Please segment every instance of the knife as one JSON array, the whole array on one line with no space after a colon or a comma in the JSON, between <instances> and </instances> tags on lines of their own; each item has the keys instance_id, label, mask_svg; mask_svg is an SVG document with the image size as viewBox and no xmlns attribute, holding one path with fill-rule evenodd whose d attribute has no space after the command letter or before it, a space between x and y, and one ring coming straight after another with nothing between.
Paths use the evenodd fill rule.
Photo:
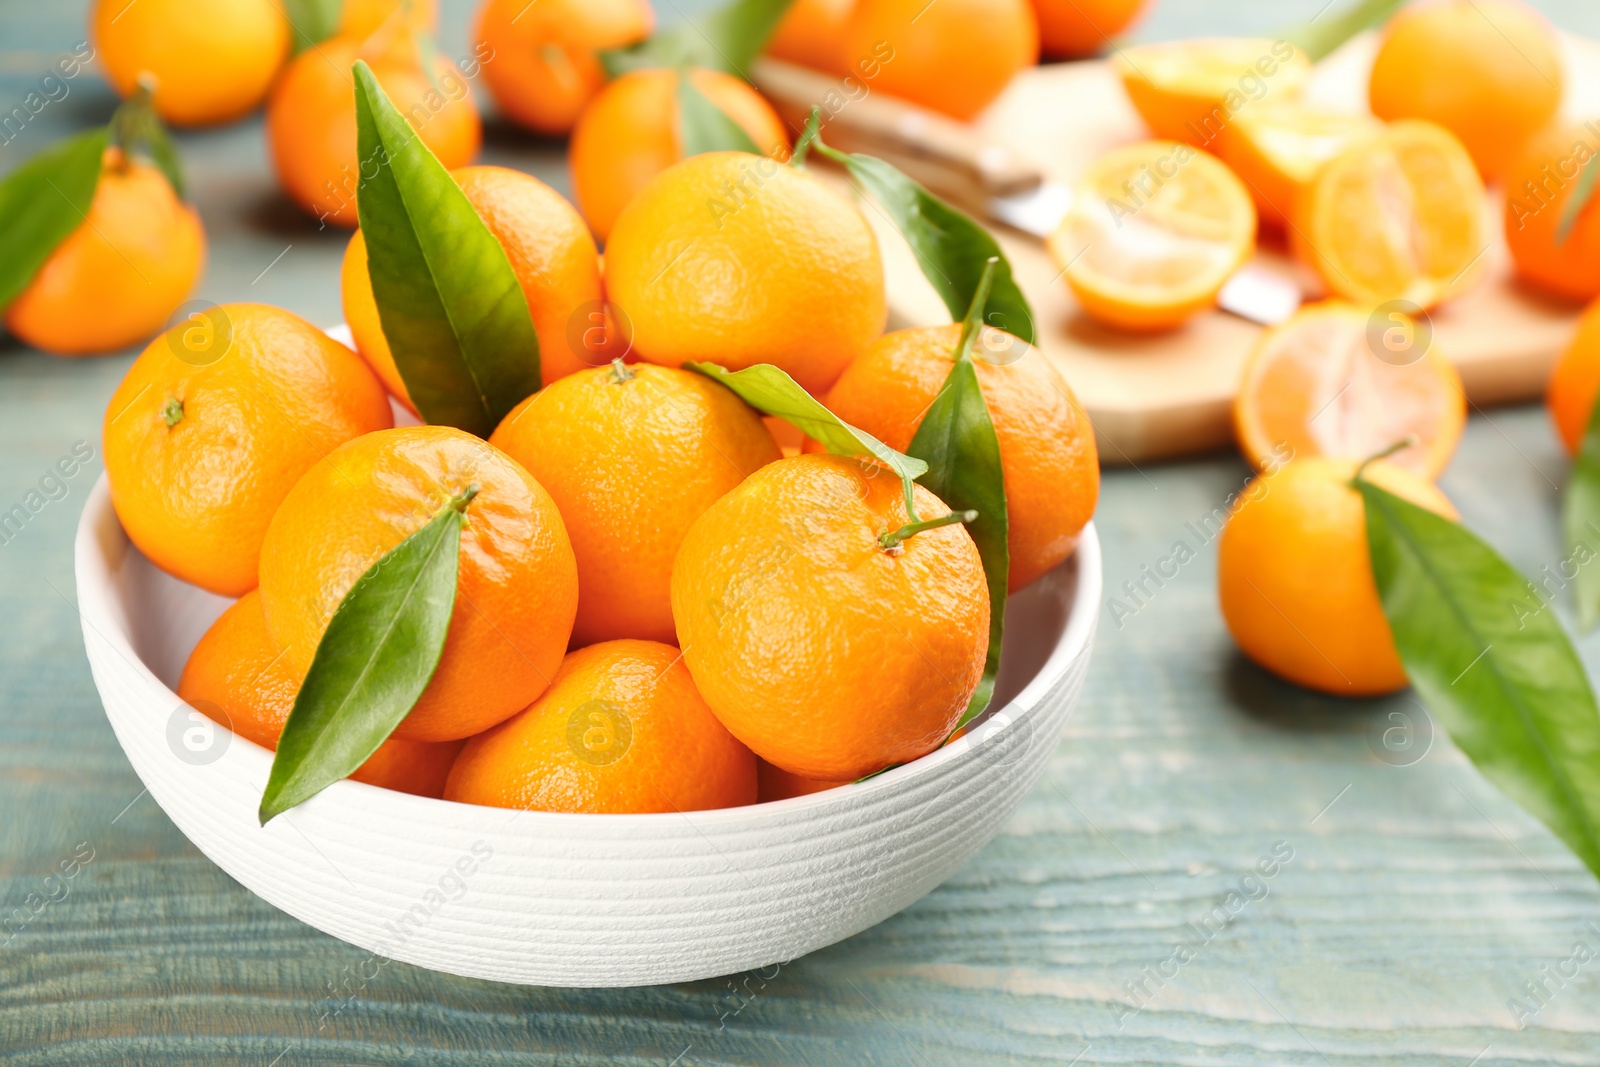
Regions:
<instances>
[{"instance_id":1,"label":"knife","mask_svg":"<svg viewBox=\"0 0 1600 1067\"><path fill-rule=\"evenodd\" d=\"M1002 146L984 141L970 126L872 90L869 81L852 75L841 79L763 56L752 64L751 80L795 129L803 128L814 106L821 108L827 143L836 149L880 156L955 205L1042 240L1055 233L1072 204L1072 190L1048 176L1042 168ZM1254 259L1234 274L1218 295L1218 306L1242 318L1268 326L1283 322L1299 307L1303 297L1298 282Z\"/></svg>"}]
</instances>

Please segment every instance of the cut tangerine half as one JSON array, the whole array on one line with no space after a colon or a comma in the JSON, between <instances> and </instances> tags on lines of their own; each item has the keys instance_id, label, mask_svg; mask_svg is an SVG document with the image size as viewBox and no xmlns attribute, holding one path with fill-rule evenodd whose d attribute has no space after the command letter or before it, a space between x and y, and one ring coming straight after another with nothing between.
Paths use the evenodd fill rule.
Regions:
<instances>
[{"instance_id":1,"label":"cut tangerine half","mask_svg":"<svg viewBox=\"0 0 1600 1067\"><path fill-rule=\"evenodd\" d=\"M1416 442L1392 455L1391 461L1432 479L1446 467L1464 430L1466 403L1460 376L1435 345L1429 329L1398 310L1372 314L1344 301L1330 301L1302 308L1293 318L1265 334L1246 364L1234 406L1235 429L1242 452L1260 470L1269 470L1294 457L1317 456L1362 460L1410 436Z\"/></svg>"},{"instance_id":2,"label":"cut tangerine half","mask_svg":"<svg viewBox=\"0 0 1600 1067\"><path fill-rule=\"evenodd\" d=\"M1352 144L1324 166L1296 201L1291 243L1299 257L1316 268L1332 291L1362 304L1376 305L1393 299L1408 300L1424 309L1464 292L1478 281L1488 264L1489 224L1486 191L1471 158L1460 142L1444 128L1422 121L1400 121Z\"/></svg>"},{"instance_id":3,"label":"cut tangerine half","mask_svg":"<svg viewBox=\"0 0 1600 1067\"><path fill-rule=\"evenodd\" d=\"M1334 111L1291 100L1264 102L1261 106L1240 112L1222 131L1216 144L1219 156L1249 187L1263 223L1286 227L1300 191L1314 180L1323 165L1340 155L1353 141L1375 134L1382 125L1369 115Z\"/></svg>"},{"instance_id":4,"label":"cut tangerine half","mask_svg":"<svg viewBox=\"0 0 1600 1067\"><path fill-rule=\"evenodd\" d=\"M1142 45L1118 50L1115 65L1132 104L1155 136L1213 149L1216 137L1240 114L1261 106L1266 99L1281 100L1298 96L1309 77L1312 65L1306 53L1285 41L1247 38L1209 38Z\"/></svg>"},{"instance_id":5,"label":"cut tangerine half","mask_svg":"<svg viewBox=\"0 0 1600 1067\"><path fill-rule=\"evenodd\" d=\"M1213 156L1176 141L1149 141L1114 149L1092 164L1075 188L1071 207L1047 246L1081 306L1093 317L1127 329L1144 331L1174 327L1214 303L1218 291L1251 253L1258 220L1248 192L1236 176Z\"/></svg>"}]
</instances>

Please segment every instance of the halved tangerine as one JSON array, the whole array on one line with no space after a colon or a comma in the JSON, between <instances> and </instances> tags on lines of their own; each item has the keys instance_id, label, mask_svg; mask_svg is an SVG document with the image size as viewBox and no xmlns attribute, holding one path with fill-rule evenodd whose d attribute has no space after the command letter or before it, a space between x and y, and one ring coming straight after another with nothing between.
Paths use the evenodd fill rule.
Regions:
<instances>
[{"instance_id":1,"label":"halved tangerine","mask_svg":"<svg viewBox=\"0 0 1600 1067\"><path fill-rule=\"evenodd\" d=\"M1316 107L1295 100L1269 101L1241 112L1220 132L1216 152L1250 189L1262 221L1282 228L1287 225L1300 190L1311 183L1324 164L1336 157L1355 140L1374 134L1382 125L1371 116Z\"/></svg>"},{"instance_id":2,"label":"halved tangerine","mask_svg":"<svg viewBox=\"0 0 1600 1067\"><path fill-rule=\"evenodd\" d=\"M1268 470L1292 458L1315 456L1361 460L1411 436L1416 442L1391 456L1391 461L1429 478L1436 478L1449 462L1463 431L1467 406L1460 377L1433 341L1430 330L1403 312L1386 308L1374 313L1336 299L1303 308L1288 321L1266 333L1247 362L1233 408L1239 447L1257 469Z\"/></svg>"},{"instance_id":3,"label":"halved tangerine","mask_svg":"<svg viewBox=\"0 0 1600 1067\"><path fill-rule=\"evenodd\" d=\"M1304 52L1285 41L1247 38L1206 38L1149 44L1121 49L1116 54L1115 65L1132 104L1155 136L1185 142L1197 147L1213 148L1216 137L1238 115L1260 106L1263 101L1289 99L1299 95L1310 75L1312 64Z\"/></svg>"},{"instance_id":4,"label":"halved tangerine","mask_svg":"<svg viewBox=\"0 0 1600 1067\"><path fill-rule=\"evenodd\" d=\"M1331 290L1356 302L1375 306L1389 300L1406 299L1425 309L1466 291L1479 280L1488 263L1489 223L1486 190L1468 152L1452 134L1435 124L1410 120L1397 122L1352 144L1325 165L1297 199L1291 241L1297 255L1317 269Z\"/></svg>"},{"instance_id":5,"label":"halved tangerine","mask_svg":"<svg viewBox=\"0 0 1600 1067\"><path fill-rule=\"evenodd\" d=\"M1083 309L1095 318L1133 331L1172 328L1213 304L1220 288L1248 257L1255 241L1257 218L1249 193L1237 177L1215 157L1183 143L1151 140L1114 149L1092 164L1075 189L1072 205L1057 232L1046 243Z\"/></svg>"}]
</instances>

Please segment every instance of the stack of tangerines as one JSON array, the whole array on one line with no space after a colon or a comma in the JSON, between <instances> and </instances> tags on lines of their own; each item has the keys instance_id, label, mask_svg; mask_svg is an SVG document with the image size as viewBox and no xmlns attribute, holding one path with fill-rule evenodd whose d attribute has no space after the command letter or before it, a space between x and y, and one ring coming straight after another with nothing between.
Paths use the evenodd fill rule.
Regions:
<instances>
[{"instance_id":1,"label":"stack of tangerines","mask_svg":"<svg viewBox=\"0 0 1600 1067\"><path fill-rule=\"evenodd\" d=\"M774 165L731 215L716 208L719 191L743 179L757 156L723 151L699 155L663 170L619 214L605 254L609 298L632 324L629 335L587 330L601 280L595 242L573 206L533 177L495 167L464 167L452 175L511 263L534 322L544 382L483 438L449 426L418 425L377 312L362 233L352 237L342 281L355 352L280 308L241 303L214 309L200 326L169 331L141 353L107 407L103 439L114 506L132 542L168 573L235 600L197 645L179 683L182 698L256 743L274 748L335 615L361 577L444 510L462 513L454 606L437 667L408 714L352 776L374 784L471 803L560 811L655 812L740 805L828 788L924 755L948 740L984 674L992 608L978 547L937 496L865 458L827 453L793 433L785 450L761 416L729 388L680 364L704 359L733 370L774 363L856 428L905 450L952 369L959 325L883 333L886 315L880 250L858 208L801 169ZM1027 585L1069 557L1095 506L1099 477L1091 427L1068 386L1042 355L1016 338L996 338L1006 360L975 365L1004 465L1011 589Z\"/></svg>"}]
</instances>

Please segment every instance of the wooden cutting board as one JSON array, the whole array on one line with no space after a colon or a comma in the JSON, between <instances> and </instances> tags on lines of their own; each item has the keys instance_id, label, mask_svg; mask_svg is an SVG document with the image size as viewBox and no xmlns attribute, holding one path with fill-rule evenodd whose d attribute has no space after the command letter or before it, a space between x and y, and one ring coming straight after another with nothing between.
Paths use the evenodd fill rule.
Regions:
<instances>
[{"instance_id":1,"label":"wooden cutting board","mask_svg":"<svg viewBox=\"0 0 1600 1067\"><path fill-rule=\"evenodd\" d=\"M1057 364L1088 410L1096 429L1103 463L1122 464L1209 450L1232 442L1231 404L1244 362L1264 328L1220 311L1204 313L1173 333L1137 337L1098 324L1081 312L1039 241L994 223L994 230L1039 320L1039 345ZM1494 193L1489 277L1470 294L1432 312L1435 341L1460 371L1473 407L1527 400L1539 396L1581 308L1540 294L1514 280L1501 233L1499 197ZM1022 73L976 124L984 137L1036 162L1056 180L1068 183L1107 147L1149 137L1108 62L1090 61L1038 67ZM892 327L949 322L949 313L920 273L912 253L881 211L867 210L884 251ZM1371 34L1354 40L1319 65L1307 94L1317 102L1344 109L1366 111L1366 81L1377 39ZM1566 114L1572 118L1600 116L1600 43L1566 35L1563 40L1567 85ZM1308 293L1320 293L1320 282L1290 261L1282 247L1264 247L1257 253L1283 271L1299 271Z\"/></svg>"}]
</instances>

